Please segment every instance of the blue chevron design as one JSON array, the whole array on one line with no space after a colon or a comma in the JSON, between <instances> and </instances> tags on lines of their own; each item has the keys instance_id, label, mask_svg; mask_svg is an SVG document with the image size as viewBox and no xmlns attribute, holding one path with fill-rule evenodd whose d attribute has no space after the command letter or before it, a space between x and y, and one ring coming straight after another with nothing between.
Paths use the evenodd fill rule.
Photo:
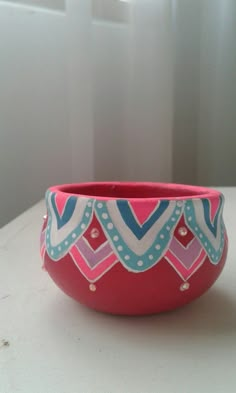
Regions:
<instances>
[{"instance_id":1,"label":"blue chevron design","mask_svg":"<svg viewBox=\"0 0 236 393\"><path fill-rule=\"evenodd\" d=\"M204 199L202 200L204 211L204 215L205 221L209 229L216 238L217 234L217 225L223 201L223 199L224 198L220 197L220 203L218 207L217 212L214 219L213 223L211 222L210 215L210 202L208 199Z\"/></svg>"},{"instance_id":2,"label":"blue chevron design","mask_svg":"<svg viewBox=\"0 0 236 393\"><path fill-rule=\"evenodd\" d=\"M118 200L117 203L118 208L123 219L126 224L131 230L134 234L139 240L143 237L164 212L167 208L169 204L169 201L161 201L158 207L146 222L141 226L138 224L135 218L128 202L123 200Z\"/></svg>"},{"instance_id":3,"label":"blue chevron design","mask_svg":"<svg viewBox=\"0 0 236 393\"><path fill-rule=\"evenodd\" d=\"M65 208L61 217L59 214L56 205L55 198L56 194L54 192L51 196L51 201L54 212L56 216L57 224L57 228L59 229L65 225L70 219L72 217L76 204L77 200L78 199L74 196L69 197L66 203Z\"/></svg>"}]
</instances>

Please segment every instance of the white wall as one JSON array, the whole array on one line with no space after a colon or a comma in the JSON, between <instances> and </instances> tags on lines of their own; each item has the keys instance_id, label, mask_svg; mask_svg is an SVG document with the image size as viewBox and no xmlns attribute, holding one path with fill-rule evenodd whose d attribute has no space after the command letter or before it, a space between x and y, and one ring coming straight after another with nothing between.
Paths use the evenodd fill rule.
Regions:
<instances>
[{"instance_id":1,"label":"white wall","mask_svg":"<svg viewBox=\"0 0 236 393\"><path fill-rule=\"evenodd\" d=\"M0 2L0 145L0 226L17 215L44 196L45 189L51 184L70 180L71 176L70 143L68 136L68 127L66 89L65 20L63 13L17 6L7 5Z\"/></svg>"},{"instance_id":2,"label":"white wall","mask_svg":"<svg viewBox=\"0 0 236 393\"><path fill-rule=\"evenodd\" d=\"M45 8L57 10L64 10L65 8L65 0L6 0L3 2L8 3L13 3L11 4L15 7L17 5L29 5L29 6Z\"/></svg>"}]
</instances>

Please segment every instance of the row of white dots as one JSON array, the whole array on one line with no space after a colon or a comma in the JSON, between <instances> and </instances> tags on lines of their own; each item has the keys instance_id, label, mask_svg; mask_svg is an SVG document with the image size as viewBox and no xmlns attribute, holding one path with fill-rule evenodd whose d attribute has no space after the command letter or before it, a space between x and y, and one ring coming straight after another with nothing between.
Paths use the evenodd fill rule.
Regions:
<instances>
[{"instance_id":1,"label":"row of white dots","mask_svg":"<svg viewBox=\"0 0 236 393\"><path fill-rule=\"evenodd\" d=\"M216 256L213 252L212 254L212 250L211 248L207 248L209 249L207 250L210 255L211 253L211 257L214 259L216 259ZM196 232L199 232L199 228L197 226L194 228ZM201 233L199 233L199 237L202 239L203 238L203 234ZM206 248L209 244L209 243L205 241L204 244Z\"/></svg>"},{"instance_id":2,"label":"row of white dots","mask_svg":"<svg viewBox=\"0 0 236 393\"><path fill-rule=\"evenodd\" d=\"M212 258L215 259L216 259L217 256L213 253L212 254L212 249L210 248L208 248L208 252L210 253ZM196 232L199 232L199 228L197 226L194 228ZM201 233L199 233L199 237L202 239L203 238L203 234ZM192 221L192 217L190 217L192 216L188 217L188 221L190 222ZM203 244L207 247L208 246L208 242L206 242ZM190 208L191 207L187 206L187 210L190 210ZM222 248L220 248L220 252L222 252ZM223 230L222 233L223 235Z\"/></svg>"},{"instance_id":3,"label":"row of white dots","mask_svg":"<svg viewBox=\"0 0 236 393\"><path fill-rule=\"evenodd\" d=\"M113 229L113 225L110 221L107 226L108 229ZM114 241L118 241L120 239L119 238L116 234L113 238ZM139 260L137 264L141 267L143 265L143 261ZM105 219L109 218L108 217L107 213L103 213L102 216ZM117 248L120 252L124 249L123 248L120 244ZM158 250L162 247L158 244L154 247ZM97 207L102 208L103 207L103 203L99 203ZM125 255L125 259L128 260L130 259L130 255ZM178 202L177 204L178 206L182 206L182 202ZM180 210L176 210L176 215L180 214ZM84 229L86 225L82 223L81 228ZM77 235L73 233L71 238L75 238ZM159 238L164 239L164 235L162 233ZM149 257L150 260L153 259L153 255L150 254ZM88 202L88 206L92 206L92 202ZM199 237L201 238L204 236L200 232ZM170 231L170 229L169 225L165 228ZM210 254L212 250L209 247L208 251ZM193 217L188 217L189 221L191 221ZM68 245L68 241L65 241L64 245ZM61 250L61 246L59 246L58 248L59 252ZM52 249L51 251L51 255L55 254L54 253ZM172 222L173 221L177 220L173 217L172 218ZM213 254L211 254L212 258L216 256ZM187 209L190 210L190 206L187 206ZM195 227L195 230L198 231L198 227ZM88 217L89 213L84 214ZM207 246L207 242L205 242L205 246ZM222 251L222 247L221 246L220 251L221 252ZM222 229L222 234L224 234L224 232ZM47 239L49 236L49 234L47 234ZM49 244L46 245L49 247Z\"/></svg>"},{"instance_id":4,"label":"row of white dots","mask_svg":"<svg viewBox=\"0 0 236 393\"><path fill-rule=\"evenodd\" d=\"M74 232L72 235L72 239L75 239L77 236L78 235ZM85 229L86 226L83 222L81 225L81 229ZM88 201L87 206L91 207L93 203L89 202ZM67 239L64 243L64 244L66 247L69 243ZM86 217L89 217L90 215L87 211L85 214ZM54 255L54 251L52 249L50 253L52 255ZM61 251L61 246L58 246L58 251ZM49 237L49 233L48 232L46 236L48 240ZM48 219L49 223L51 221L51 217L49 217ZM47 247L49 248L49 243L47 243Z\"/></svg>"}]
</instances>

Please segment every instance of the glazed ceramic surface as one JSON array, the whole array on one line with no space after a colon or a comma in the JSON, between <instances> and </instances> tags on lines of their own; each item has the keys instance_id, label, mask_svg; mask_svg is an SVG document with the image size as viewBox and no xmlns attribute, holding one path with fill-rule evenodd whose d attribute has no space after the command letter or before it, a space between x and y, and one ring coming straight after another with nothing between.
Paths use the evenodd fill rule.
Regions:
<instances>
[{"instance_id":1,"label":"glazed ceramic surface","mask_svg":"<svg viewBox=\"0 0 236 393\"><path fill-rule=\"evenodd\" d=\"M47 212L41 234L41 254L45 268L58 286L67 294L85 305L101 311L119 314L146 314L170 310L185 304L200 296L215 282L223 267L227 252L227 236L222 215L224 202L224 196L217 191L205 188L172 184L152 183L85 183L51 187L46 193Z\"/></svg>"}]
</instances>

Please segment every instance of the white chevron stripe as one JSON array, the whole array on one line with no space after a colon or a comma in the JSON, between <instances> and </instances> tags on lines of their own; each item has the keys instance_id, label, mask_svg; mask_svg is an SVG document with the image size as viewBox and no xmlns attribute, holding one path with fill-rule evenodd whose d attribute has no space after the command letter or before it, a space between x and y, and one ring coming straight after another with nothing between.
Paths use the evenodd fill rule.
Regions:
<instances>
[{"instance_id":1,"label":"white chevron stripe","mask_svg":"<svg viewBox=\"0 0 236 393\"><path fill-rule=\"evenodd\" d=\"M71 218L63 227L58 230L57 227L57 220L51 202L51 196L48 200L49 208L52 216L52 220L50 238L51 246L54 247L61 243L79 224L80 223L84 213L84 211L88 202L88 198L78 198L76 204L73 214Z\"/></svg>"},{"instance_id":2,"label":"white chevron stripe","mask_svg":"<svg viewBox=\"0 0 236 393\"><path fill-rule=\"evenodd\" d=\"M111 200L107 202L107 207L108 211L113 223L127 245L133 252L140 256L144 254L153 244L157 235L172 215L176 205L176 201L171 201L168 207L161 216L145 235L139 241L136 237L131 230L126 224L123 219L117 206L116 201Z\"/></svg>"}]
</instances>

